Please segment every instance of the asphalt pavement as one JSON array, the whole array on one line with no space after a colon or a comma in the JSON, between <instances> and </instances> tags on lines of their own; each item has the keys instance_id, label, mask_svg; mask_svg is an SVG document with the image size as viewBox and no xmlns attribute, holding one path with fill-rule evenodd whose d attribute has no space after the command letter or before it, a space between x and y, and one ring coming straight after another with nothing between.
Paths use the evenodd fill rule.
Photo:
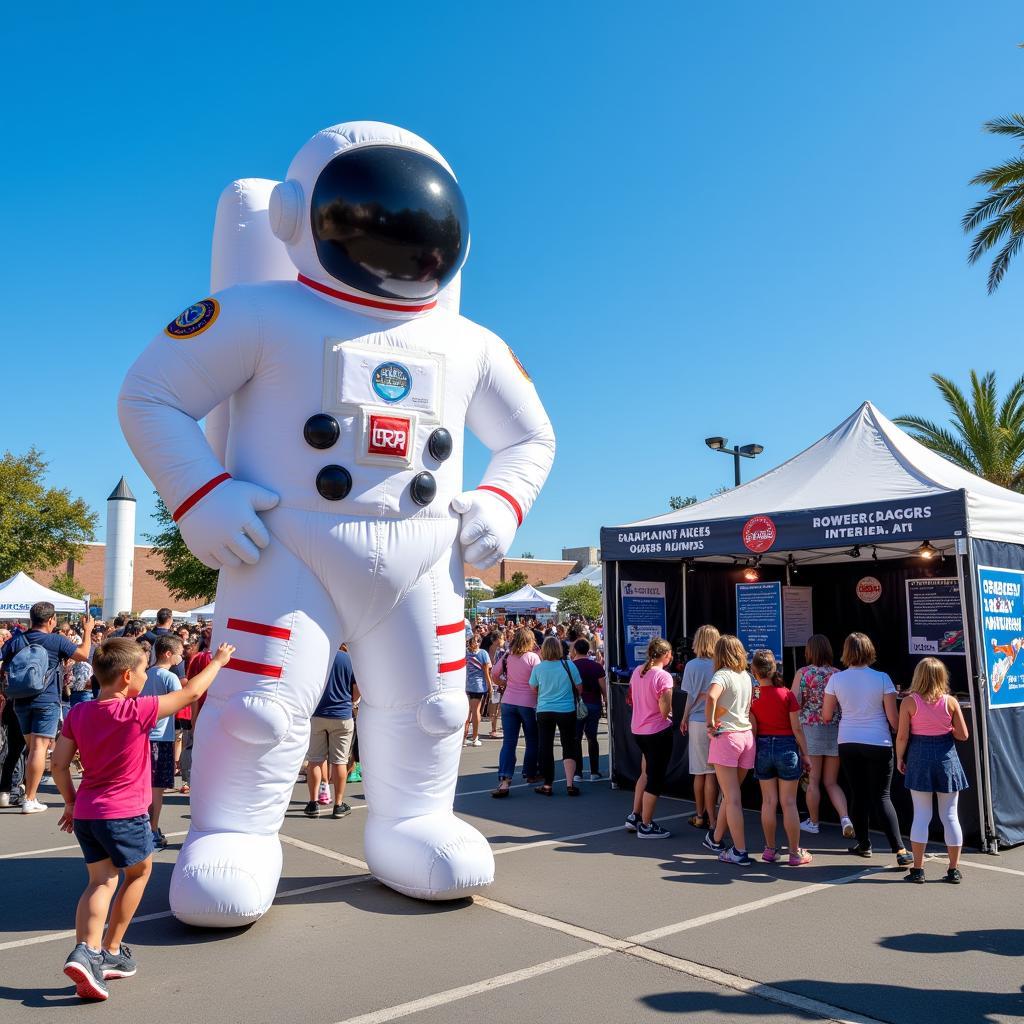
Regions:
<instances>
[{"instance_id":1,"label":"asphalt pavement","mask_svg":"<svg viewBox=\"0 0 1024 1024\"><path fill-rule=\"evenodd\" d=\"M642 842L621 827L631 796L603 782L584 783L581 799L541 798L522 785L505 801L492 800L499 742L485 740L481 748L465 748L455 810L487 835L496 855L497 880L484 896L446 904L421 903L391 892L368 875L362 860L362 826L366 813L360 784L348 787L353 814L342 820L304 818L305 785L299 785L284 825L284 871L274 908L253 927L226 931L189 928L171 918L166 897L173 863L188 823L187 797L167 795L161 824L172 847L155 855L153 877L127 940L140 964L136 978L110 982L111 998L103 1004L82 1004L60 969L73 943L73 911L87 875L73 839L56 829L60 799L52 785L41 792L49 812L22 817L16 810L0 811L0 1024L99 1019L115 1024L308 1022L312 1024L376 1024L397 1019L416 1024L524 1024L543 1020L587 1024L634 1022L830 1021L917 1024L1024 1021L1024 848L993 857L966 852L961 886L945 885L942 851L926 864L928 885L909 885L888 853L866 861L848 854L839 831L828 826L804 840L816 859L801 869L756 863L746 868L722 864L700 845L701 833L687 825L690 802L663 799L656 816L674 834L666 841ZM759 848L761 833L756 814L747 814L748 845Z\"/></svg>"}]
</instances>

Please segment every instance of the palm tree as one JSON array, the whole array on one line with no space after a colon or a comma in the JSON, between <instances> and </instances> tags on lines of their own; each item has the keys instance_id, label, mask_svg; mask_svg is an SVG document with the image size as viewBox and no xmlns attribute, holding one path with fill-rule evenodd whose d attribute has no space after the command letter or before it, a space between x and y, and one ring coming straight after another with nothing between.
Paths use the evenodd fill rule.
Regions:
<instances>
[{"instance_id":1,"label":"palm tree","mask_svg":"<svg viewBox=\"0 0 1024 1024\"><path fill-rule=\"evenodd\" d=\"M995 372L989 372L980 378L972 369L970 401L954 382L938 374L930 375L952 414L950 427L942 427L922 417L907 415L896 418L895 423L908 429L915 439L960 467L1001 486L1018 491L1024 491L1024 375L1016 380L1000 404L998 398Z\"/></svg>"},{"instance_id":2,"label":"palm tree","mask_svg":"<svg viewBox=\"0 0 1024 1024\"><path fill-rule=\"evenodd\" d=\"M989 190L989 194L962 217L962 227L966 234L977 231L971 243L967 261L972 265L988 252L1000 246L993 259L988 276L988 291L991 295L999 286L1012 259L1024 243L1024 157L1018 156L982 172L971 179L970 184L986 186ZM1018 113L986 122L983 127L985 131L1018 139L1024 149L1024 115Z\"/></svg>"}]
</instances>

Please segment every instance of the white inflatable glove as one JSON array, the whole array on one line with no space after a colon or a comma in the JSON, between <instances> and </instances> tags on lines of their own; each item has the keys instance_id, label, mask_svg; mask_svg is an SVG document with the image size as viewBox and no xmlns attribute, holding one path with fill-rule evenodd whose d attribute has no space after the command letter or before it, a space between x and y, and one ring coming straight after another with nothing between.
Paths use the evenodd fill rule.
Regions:
<instances>
[{"instance_id":1,"label":"white inflatable glove","mask_svg":"<svg viewBox=\"0 0 1024 1024\"><path fill-rule=\"evenodd\" d=\"M461 516L462 524L459 540L463 547L465 560L479 569L487 569L502 559L510 548L519 525L515 514L506 501L492 492L481 490L471 490L458 495L450 503L450 508Z\"/></svg>"},{"instance_id":2,"label":"white inflatable glove","mask_svg":"<svg viewBox=\"0 0 1024 1024\"><path fill-rule=\"evenodd\" d=\"M269 544L270 534L257 513L271 509L279 503L279 496L259 485L231 479L217 486L182 517L179 526L183 540L195 556L212 569L235 568L243 564L255 564L260 556L260 550Z\"/></svg>"}]
</instances>

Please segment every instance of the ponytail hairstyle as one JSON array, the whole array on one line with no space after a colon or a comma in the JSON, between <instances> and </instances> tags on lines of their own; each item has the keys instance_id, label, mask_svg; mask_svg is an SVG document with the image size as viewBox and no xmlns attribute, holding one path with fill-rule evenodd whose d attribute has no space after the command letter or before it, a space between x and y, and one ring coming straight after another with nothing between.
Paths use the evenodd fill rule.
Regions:
<instances>
[{"instance_id":1,"label":"ponytail hairstyle","mask_svg":"<svg viewBox=\"0 0 1024 1024\"><path fill-rule=\"evenodd\" d=\"M784 685L777 671L777 663L772 651L767 649L759 649L752 654L751 666L756 679L774 686Z\"/></svg>"},{"instance_id":2,"label":"ponytail hairstyle","mask_svg":"<svg viewBox=\"0 0 1024 1024\"><path fill-rule=\"evenodd\" d=\"M655 661L659 660L672 651L671 645L665 639L658 637L654 637L649 643L647 651L647 658L645 663L641 670L641 676L645 675L653 666Z\"/></svg>"}]
</instances>

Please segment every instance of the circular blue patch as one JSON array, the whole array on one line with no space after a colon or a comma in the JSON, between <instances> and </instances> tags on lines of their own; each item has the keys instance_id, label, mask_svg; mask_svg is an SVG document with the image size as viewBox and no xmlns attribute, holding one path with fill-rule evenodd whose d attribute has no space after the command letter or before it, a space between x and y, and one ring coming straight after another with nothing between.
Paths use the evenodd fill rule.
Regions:
<instances>
[{"instance_id":1,"label":"circular blue patch","mask_svg":"<svg viewBox=\"0 0 1024 1024\"><path fill-rule=\"evenodd\" d=\"M376 395L386 402L393 403L398 402L407 397L411 390L412 380L409 370L404 366L396 362L386 362L378 365L372 372L371 379L373 389Z\"/></svg>"},{"instance_id":2,"label":"circular blue patch","mask_svg":"<svg viewBox=\"0 0 1024 1024\"><path fill-rule=\"evenodd\" d=\"M165 334L173 338L191 338L201 333L213 324L219 314L219 303L214 298L207 298L186 308L177 318L165 327Z\"/></svg>"}]
</instances>

